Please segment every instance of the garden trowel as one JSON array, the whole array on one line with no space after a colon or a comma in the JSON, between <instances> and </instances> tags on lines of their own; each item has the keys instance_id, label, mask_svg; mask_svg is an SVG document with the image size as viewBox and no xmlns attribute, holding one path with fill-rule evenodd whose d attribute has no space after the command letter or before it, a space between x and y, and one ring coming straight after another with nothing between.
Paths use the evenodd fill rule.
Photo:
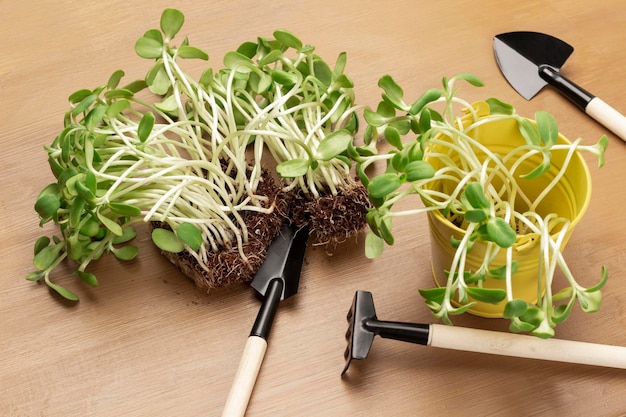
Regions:
<instances>
[{"instance_id":1,"label":"garden trowel","mask_svg":"<svg viewBox=\"0 0 626 417\"><path fill-rule=\"evenodd\" d=\"M551 85L583 111L626 141L626 118L619 112L599 98L593 95L564 76L559 72L561 67L574 50L572 46L561 40L546 34L536 32L521 31L500 34L494 37L494 51L497 62L506 79L517 92L529 101L534 96L547 84Z\"/></svg>"},{"instance_id":2,"label":"garden trowel","mask_svg":"<svg viewBox=\"0 0 626 417\"><path fill-rule=\"evenodd\" d=\"M309 233L307 227L298 228L294 225L283 225L279 235L275 238L268 250L266 259L256 274L251 284L254 289L264 298L247 341L244 351L222 414L223 417L243 416L245 412L261 366L267 347L267 341L279 302L297 293Z\"/></svg>"}]
</instances>

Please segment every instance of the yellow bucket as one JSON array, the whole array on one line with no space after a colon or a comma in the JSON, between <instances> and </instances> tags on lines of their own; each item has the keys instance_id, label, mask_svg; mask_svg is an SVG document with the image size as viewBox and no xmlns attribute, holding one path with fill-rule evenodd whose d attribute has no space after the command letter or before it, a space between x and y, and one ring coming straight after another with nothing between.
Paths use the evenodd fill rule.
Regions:
<instances>
[{"instance_id":1,"label":"yellow bucket","mask_svg":"<svg viewBox=\"0 0 626 417\"><path fill-rule=\"evenodd\" d=\"M588 167L582 156L577 152L574 153L564 174L549 194L545 196L535 211L544 218L551 213L570 220L569 230L562 244L561 251L567 242L575 226L581 219L588 207L591 194L591 179ZM539 247L536 234L519 235L513 247L513 259L518 262L518 270L512 277L513 297L523 299L531 303L536 303L538 295L543 292L538 279ZM451 235L460 240L465 232L446 218L438 211L430 211L428 215L432 256L432 273L437 286L445 286L447 281L445 271L450 269L456 250L450 243ZM526 142L519 132L518 123L515 119L500 119L481 125L470 134L494 153L504 155ZM567 154L567 150L552 150L551 169L536 179L517 178L519 187L533 202L555 177L564 163ZM507 300L505 300L497 304L478 302L468 312L475 315L491 318L501 318ZM467 257L465 265L467 271L475 271L481 266L487 243L476 241ZM530 171L541 162L542 156L538 154L523 162L517 172L523 174ZM482 284L482 288L492 288L505 289L506 281L488 277ZM506 250L500 250L490 267L494 268L506 264ZM435 180L428 188L445 192L453 184ZM434 158L426 158L438 170L443 164ZM557 143L566 144L572 143L559 134ZM505 165L511 166L515 161L509 161Z\"/></svg>"}]
</instances>

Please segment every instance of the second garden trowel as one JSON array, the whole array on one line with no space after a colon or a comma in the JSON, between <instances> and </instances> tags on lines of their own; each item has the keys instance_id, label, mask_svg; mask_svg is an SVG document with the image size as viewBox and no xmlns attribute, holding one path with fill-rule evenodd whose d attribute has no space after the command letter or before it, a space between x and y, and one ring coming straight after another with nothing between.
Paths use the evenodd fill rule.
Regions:
<instances>
[{"instance_id":1,"label":"second garden trowel","mask_svg":"<svg viewBox=\"0 0 626 417\"><path fill-rule=\"evenodd\" d=\"M622 139L626 141L626 118L619 112L599 98L593 95L564 76L560 72L561 67L574 50L572 46L561 40L552 36L538 32L520 31L500 34L494 37L494 50L497 62L506 79L517 92L528 100L535 96L545 85L550 84L582 110L597 121L612 131Z\"/></svg>"}]
</instances>

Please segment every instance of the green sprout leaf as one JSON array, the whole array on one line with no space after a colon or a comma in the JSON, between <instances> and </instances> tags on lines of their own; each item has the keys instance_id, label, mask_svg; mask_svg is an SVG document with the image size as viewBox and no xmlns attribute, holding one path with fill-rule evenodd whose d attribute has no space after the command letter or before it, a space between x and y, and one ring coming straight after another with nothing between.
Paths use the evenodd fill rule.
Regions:
<instances>
[{"instance_id":1,"label":"green sprout leaf","mask_svg":"<svg viewBox=\"0 0 626 417\"><path fill-rule=\"evenodd\" d=\"M435 174L435 170L430 163L422 160L413 160L407 164L404 170L406 177L406 181L411 182L427 179L433 178Z\"/></svg>"},{"instance_id":2,"label":"green sprout leaf","mask_svg":"<svg viewBox=\"0 0 626 417\"><path fill-rule=\"evenodd\" d=\"M46 283L49 287L55 291L64 298L71 301L76 301L78 300L78 296L76 294L60 285L54 283L48 280Z\"/></svg>"},{"instance_id":3,"label":"green sprout leaf","mask_svg":"<svg viewBox=\"0 0 626 417\"><path fill-rule=\"evenodd\" d=\"M276 170L279 175L284 178L292 178L299 177L305 175L311 166L310 160L306 159L297 158L295 159L287 160L277 165Z\"/></svg>"},{"instance_id":4,"label":"green sprout leaf","mask_svg":"<svg viewBox=\"0 0 626 417\"><path fill-rule=\"evenodd\" d=\"M347 63L347 53L345 52L341 52L338 56L336 61L334 70L333 71L334 75L338 77L343 74L344 71Z\"/></svg>"},{"instance_id":5,"label":"green sprout leaf","mask_svg":"<svg viewBox=\"0 0 626 417\"><path fill-rule=\"evenodd\" d=\"M443 303L445 298L446 288L444 287L437 287L439 288L423 289L418 290L420 294L425 300L433 302L439 304Z\"/></svg>"},{"instance_id":6,"label":"green sprout leaf","mask_svg":"<svg viewBox=\"0 0 626 417\"><path fill-rule=\"evenodd\" d=\"M136 42L135 46L135 50L138 55L143 58L150 59L156 59L161 57L163 50L163 44L154 39L146 37L140 37Z\"/></svg>"},{"instance_id":7,"label":"green sprout leaf","mask_svg":"<svg viewBox=\"0 0 626 417\"><path fill-rule=\"evenodd\" d=\"M179 253L184 250L184 246L180 239L170 230L165 229L161 228L155 228L152 232L152 239L156 246L160 249L167 252L175 253Z\"/></svg>"},{"instance_id":8,"label":"green sprout leaf","mask_svg":"<svg viewBox=\"0 0 626 417\"><path fill-rule=\"evenodd\" d=\"M497 268L489 269L489 272L488 270L490 276L495 279L502 279L506 278L507 265L503 265ZM518 267L518 263L515 259L510 263L511 274L515 274L517 271Z\"/></svg>"},{"instance_id":9,"label":"green sprout leaf","mask_svg":"<svg viewBox=\"0 0 626 417\"><path fill-rule=\"evenodd\" d=\"M123 87L124 91L125 90L131 91L134 94L140 91L141 91L147 87L147 83L143 80L137 80L130 83Z\"/></svg>"},{"instance_id":10,"label":"green sprout leaf","mask_svg":"<svg viewBox=\"0 0 626 417\"><path fill-rule=\"evenodd\" d=\"M41 271L44 271L54 264L54 263L59 257L61 251L64 247L64 245L60 244L55 245L47 246L38 251L34 258L33 263L36 268Z\"/></svg>"},{"instance_id":11,"label":"green sprout leaf","mask_svg":"<svg viewBox=\"0 0 626 417\"><path fill-rule=\"evenodd\" d=\"M100 232L100 223L91 219L85 223L81 226L79 231L81 235L89 237L97 237Z\"/></svg>"},{"instance_id":12,"label":"green sprout leaf","mask_svg":"<svg viewBox=\"0 0 626 417\"><path fill-rule=\"evenodd\" d=\"M269 90L271 86L272 82L272 76L263 72L254 72L250 74L249 83L250 87L252 88L254 92L258 94L262 94Z\"/></svg>"},{"instance_id":13,"label":"green sprout leaf","mask_svg":"<svg viewBox=\"0 0 626 417\"><path fill-rule=\"evenodd\" d=\"M34 247L34 255L36 255L43 249L47 247L50 243L50 238L46 236L42 236L36 240Z\"/></svg>"},{"instance_id":14,"label":"green sprout leaf","mask_svg":"<svg viewBox=\"0 0 626 417\"><path fill-rule=\"evenodd\" d=\"M91 273L83 272L85 271L78 271L74 272L81 278L81 280L90 285L94 287L98 287L99 283L95 275Z\"/></svg>"},{"instance_id":15,"label":"green sprout leaf","mask_svg":"<svg viewBox=\"0 0 626 417\"><path fill-rule=\"evenodd\" d=\"M387 142L396 148L400 150L404 147L403 146L402 141L399 130L393 126L387 126L384 131L384 135Z\"/></svg>"},{"instance_id":16,"label":"green sprout leaf","mask_svg":"<svg viewBox=\"0 0 626 417\"><path fill-rule=\"evenodd\" d=\"M514 299L506 303L503 315L504 318L511 319L522 316L528 308L528 304L525 300L519 299Z\"/></svg>"},{"instance_id":17,"label":"green sprout leaf","mask_svg":"<svg viewBox=\"0 0 626 417\"><path fill-rule=\"evenodd\" d=\"M462 306L455 308L451 310L448 310L448 314L453 315L459 315L463 314L472 308L476 305L476 302L471 302Z\"/></svg>"},{"instance_id":18,"label":"green sprout leaf","mask_svg":"<svg viewBox=\"0 0 626 417\"><path fill-rule=\"evenodd\" d=\"M95 175L92 171L89 171L85 173L85 182L84 180L85 185L91 192L95 194L97 190L97 179ZM87 141L88 144L91 141Z\"/></svg>"},{"instance_id":19,"label":"green sprout leaf","mask_svg":"<svg viewBox=\"0 0 626 417\"><path fill-rule=\"evenodd\" d=\"M303 45L301 41L294 35L289 31L282 29L274 31L273 36L280 42L285 46L299 50L301 49Z\"/></svg>"},{"instance_id":20,"label":"green sprout leaf","mask_svg":"<svg viewBox=\"0 0 626 417\"><path fill-rule=\"evenodd\" d=\"M494 304L496 304L500 302L506 298L506 291L501 289L470 287L464 288L466 289L468 295L474 299L478 301Z\"/></svg>"},{"instance_id":21,"label":"green sprout leaf","mask_svg":"<svg viewBox=\"0 0 626 417\"><path fill-rule=\"evenodd\" d=\"M96 198L94 193L87 185L80 181L75 181L74 184L76 190L79 196L87 202L91 204L95 203L95 198Z\"/></svg>"},{"instance_id":22,"label":"green sprout leaf","mask_svg":"<svg viewBox=\"0 0 626 417\"><path fill-rule=\"evenodd\" d=\"M70 211L69 221L71 227L77 227L81 221L83 217L86 204L86 201L82 198L78 197L74 199L74 200L71 206Z\"/></svg>"},{"instance_id":23,"label":"green sprout leaf","mask_svg":"<svg viewBox=\"0 0 626 417\"><path fill-rule=\"evenodd\" d=\"M54 217L61 205L59 198L55 195L51 194L45 194L40 197L37 200L34 207L36 211L42 219L48 219Z\"/></svg>"},{"instance_id":24,"label":"green sprout leaf","mask_svg":"<svg viewBox=\"0 0 626 417\"><path fill-rule=\"evenodd\" d=\"M331 133L324 138L319 144L316 155L319 160L328 161L346 150L353 139L352 136L348 131L342 129Z\"/></svg>"},{"instance_id":25,"label":"green sprout leaf","mask_svg":"<svg viewBox=\"0 0 626 417\"><path fill-rule=\"evenodd\" d=\"M527 119L518 119L518 124L521 135L526 139L527 143L538 146L542 145L541 144L541 138L538 130L535 124L531 121Z\"/></svg>"},{"instance_id":26,"label":"green sprout leaf","mask_svg":"<svg viewBox=\"0 0 626 417\"><path fill-rule=\"evenodd\" d=\"M481 223L487 220L488 216L488 212L484 209L471 209L473 210L469 210L464 213L464 218L467 222L480 223Z\"/></svg>"},{"instance_id":27,"label":"green sprout leaf","mask_svg":"<svg viewBox=\"0 0 626 417\"><path fill-rule=\"evenodd\" d=\"M275 69L271 73L272 80L277 83L287 87L290 87L294 85L298 82L298 77L295 73L289 72L283 70Z\"/></svg>"},{"instance_id":28,"label":"green sprout leaf","mask_svg":"<svg viewBox=\"0 0 626 417\"><path fill-rule=\"evenodd\" d=\"M511 246L515 243L517 236L515 232L512 228L504 219L497 217L493 217L488 220L486 226L487 232L491 240L499 246L503 248L507 248Z\"/></svg>"},{"instance_id":29,"label":"green sprout leaf","mask_svg":"<svg viewBox=\"0 0 626 417\"><path fill-rule=\"evenodd\" d=\"M377 85L384 90L383 99L396 108L403 111L407 111L411 108L403 101L403 91L401 87L393 80L391 76L387 75L381 77Z\"/></svg>"},{"instance_id":30,"label":"green sprout leaf","mask_svg":"<svg viewBox=\"0 0 626 417\"><path fill-rule=\"evenodd\" d=\"M388 216L382 218L379 224L378 223L380 236L388 245L393 245L395 240L392 231L392 218Z\"/></svg>"},{"instance_id":31,"label":"green sprout leaf","mask_svg":"<svg viewBox=\"0 0 626 417\"><path fill-rule=\"evenodd\" d=\"M136 217L141 215L141 210L137 207L129 204L110 202L109 201L108 206L112 211L121 216L128 217Z\"/></svg>"},{"instance_id":32,"label":"green sprout leaf","mask_svg":"<svg viewBox=\"0 0 626 417\"><path fill-rule=\"evenodd\" d=\"M405 169L409 161L405 154L400 152L396 152L393 156L391 160L391 166L388 167L387 172L403 172Z\"/></svg>"},{"instance_id":33,"label":"green sprout leaf","mask_svg":"<svg viewBox=\"0 0 626 417\"><path fill-rule=\"evenodd\" d=\"M468 204L470 208L479 209L489 209L491 205L490 201L486 197L481 184L476 182L473 182L468 184L462 194L462 200Z\"/></svg>"},{"instance_id":34,"label":"green sprout leaf","mask_svg":"<svg viewBox=\"0 0 626 417\"><path fill-rule=\"evenodd\" d=\"M226 53L224 57L224 63L225 67L231 69L235 69L239 72L246 73L250 72L253 65L252 60L248 57L236 51L231 51Z\"/></svg>"},{"instance_id":35,"label":"green sprout leaf","mask_svg":"<svg viewBox=\"0 0 626 417\"><path fill-rule=\"evenodd\" d=\"M72 104L78 104L89 96L92 95L92 91L87 89L80 89L71 94L68 98L68 101Z\"/></svg>"},{"instance_id":36,"label":"green sprout leaf","mask_svg":"<svg viewBox=\"0 0 626 417\"><path fill-rule=\"evenodd\" d=\"M237 52L251 59L257 54L258 44L254 42L248 41L243 43L237 48L236 52Z\"/></svg>"},{"instance_id":37,"label":"green sprout leaf","mask_svg":"<svg viewBox=\"0 0 626 417\"><path fill-rule=\"evenodd\" d=\"M184 22L184 17L183 13L176 9L168 8L163 11L160 21L160 26L162 31L168 40L173 39L175 35L179 32Z\"/></svg>"},{"instance_id":38,"label":"green sprout leaf","mask_svg":"<svg viewBox=\"0 0 626 417\"><path fill-rule=\"evenodd\" d=\"M143 36L154 40L158 42L159 44L163 44L163 39L162 32L158 29L150 29L145 32Z\"/></svg>"},{"instance_id":39,"label":"green sprout leaf","mask_svg":"<svg viewBox=\"0 0 626 417\"><path fill-rule=\"evenodd\" d=\"M430 89L421 95L411 106L408 112L413 115L417 115L426 105L439 99L442 95L442 91L438 89Z\"/></svg>"},{"instance_id":40,"label":"green sprout leaf","mask_svg":"<svg viewBox=\"0 0 626 417\"><path fill-rule=\"evenodd\" d=\"M283 58L283 54L282 50L274 49L260 59L258 61L258 66L262 67L270 65L276 62L281 60Z\"/></svg>"},{"instance_id":41,"label":"green sprout leaf","mask_svg":"<svg viewBox=\"0 0 626 417\"><path fill-rule=\"evenodd\" d=\"M131 245L127 245L120 248L113 248L112 251L115 257L120 260L129 261L133 259L138 255L139 249L137 246Z\"/></svg>"},{"instance_id":42,"label":"green sprout leaf","mask_svg":"<svg viewBox=\"0 0 626 417\"><path fill-rule=\"evenodd\" d=\"M130 241L136 237L137 235L136 230L131 226L127 226L123 228L123 234L120 236L116 236L112 239L112 243L115 244L122 244Z\"/></svg>"},{"instance_id":43,"label":"green sprout leaf","mask_svg":"<svg viewBox=\"0 0 626 417\"><path fill-rule=\"evenodd\" d=\"M542 338L549 338L554 336L554 330L547 319L544 319L531 333L535 336Z\"/></svg>"},{"instance_id":44,"label":"green sprout leaf","mask_svg":"<svg viewBox=\"0 0 626 417\"><path fill-rule=\"evenodd\" d=\"M121 79L124 75L124 71L122 70L118 70L114 72L113 72L109 79L107 83L107 88L108 90L112 90L117 88Z\"/></svg>"},{"instance_id":45,"label":"green sprout leaf","mask_svg":"<svg viewBox=\"0 0 626 417\"><path fill-rule=\"evenodd\" d=\"M394 173L387 173L376 176L372 179L367 188L369 193L371 197L377 198L381 198L385 197L400 187L402 183L401 179Z\"/></svg>"},{"instance_id":46,"label":"green sprout leaf","mask_svg":"<svg viewBox=\"0 0 626 417\"><path fill-rule=\"evenodd\" d=\"M209 90L214 80L214 74L212 68L209 68L202 73L199 80L199 84L206 90Z\"/></svg>"},{"instance_id":47,"label":"green sprout leaf","mask_svg":"<svg viewBox=\"0 0 626 417\"><path fill-rule=\"evenodd\" d=\"M569 303L556 306L552 314L552 319L556 325L566 320L570 315L573 309L574 303L574 298Z\"/></svg>"},{"instance_id":48,"label":"green sprout leaf","mask_svg":"<svg viewBox=\"0 0 626 417\"><path fill-rule=\"evenodd\" d=\"M603 135L599 140L597 144L596 143L596 147L598 150L598 167L601 168L605 163L605 152L608 146L609 141L607 136Z\"/></svg>"},{"instance_id":49,"label":"green sprout leaf","mask_svg":"<svg viewBox=\"0 0 626 417\"><path fill-rule=\"evenodd\" d=\"M371 231L366 234L365 243L365 254L367 258L372 259L377 258L382 255L384 247L384 242L382 238L381 238Z\"/></svg>"},{"instance_id":50,"label":"green sprout leaf","mask_svg":"<svg viewBox=\"0 0 626 417\"><path fill-rule=\"evenodd\" d=\"M588 292L588 290L578 292L577 295L581 309L587 313L597 312L600 308L602 299L602 293L599 291Z\"/></svg>"},{"instance_id":51,"label":"green sprout leaf","mask_svg":"<svg viewBox=\"0 0 626 417\"><path fill-rule=\"evenodd\" d=\"M123 231L121 227L117 222L106 216L100 211L97 211L97 216L104 226L115 235L117 236L121 236L123 235Z\"/></svg>"},{"instance_id":52,"label":"green sprout leaf","mask_svg":"<svg viewBox=\"0 0 626 417\"><path fill-rule=\"evenodd\" d=\"M178 56L184 59L196 59L207 60L210 58L206 52L199 48L187 45L183 45L178 48L177 53Z\"/></svg>"},{"instance_id":53,"label":"green sprout leaf","mask_svg":"<svg viewBox=\"0 0 626 417\"><path fill-rule=\"evenodd\" d=\"M515 111L512 105L508 103L502 101L496 98L488 98L486 101L489 106L490 110L490 114L494 114L511 115L515 113Z\"/></svg>"},{"instance_id":54,"label":"green sprout leaf","mask_svg":"<svg viewBox=\"0 0 626 417\"><path fill-rule=\"evenodd\" d=\"M424 133L428 131L431 127L433 118L432 117L433 114L437 114L432 110L425 107L421 112L417 126L413 127L414 132Z\"/></svg>"},{"instance_id":55,"label":"green sprout leaf","mask_svg":"<svg viewBox=\"0 0 626 417\"><path fill-rule=\"evenodd\" d=\"M107 106L101 105L97 105L91 109L85 118L85 125L88 131L93 132L94 128L101 122L108 108Z\"/></svg>"},{"instance_id":56,"label":"green sprout leaf","mask_svg":"<svg viewBox=\"0 0 626 417\"><path fill-rule=\"evenodd\" d=\"M122 88L118 88L120 89L115 89L109 90L104 93L104 98L110 101L110 100L121 99L126 99L130 98L134 96L134 93L130 90ZM111 111L107 111L107 115L108 115L114 112Z\"/></svg>"},{"instance_id":57,"label":"green sprout leaf","mask_svg":"<svg viewBox=\"0 0 626 417\"><path fill-rule=\"evenodd\" d=\"M382 126L388 122L389 118L385 116L373 111L369 109L365 109L364 112L364 117L367 123L372 126L377 127L378 127Z\"/></svg>"},{"instance_id":58,"label":"green sprout leaf","mask_svg":"<svg viewBox=\"0 0 626 417\"><path fill-rule=\"evenodd\" d=\"M29 281L35 281L33 282L39 281L43 278L44 278L45 273L42 271L34 271L29 273L28 273L25 279Z\"/></svg>"},{"instance_id":59,"label":"green sprout leaf","mask_svg":"<svg viewBox=\"0 0 626 417\"><path fill-rule=\"evenodd\" d=\"M515 317L511 320L511 322L509 328L510 331L516 333L527 332L532 331L536 327L534 324L525 322L520 319L521 318Z\"/></svg>"},{"instance_id":60,"label":"green sprout leaf","mask_svg":"<svg viewBox=\"0 0 626 417\"><path fill-rule=\"evenodd\" d=\"M332 71L326 62L320 59L315 59L313 62L315 76L320 80L324 86L330 86L332 82L333 77L333 73Z\"/></svg>"},{"instance_id":61,"label":"green sprout leaf","mask_svg":"<svg viewBox=\"0 0 626 417\"><path fill-rule=\"evenodd\" d=\"M141 142L145 142L151 134L155 122L155 118L152 112L148 111L142 117L137 129L137 133L138 137Z\"/></svg>"},{"instance_id":62,"label":"green sprout leaf","mask_svg":"<svg viewBox=\"0 0 626 417\"><path fill-rule=\"evenodd\" d=\"M461 73L454 76L453 79L457 80L464 80L471 84L472 85L477 87L481 87L485 85L484 84L478 77L473 74L469 73Z\"/></svg>"},{"instance_id":63,"label":"green sprout leaf","mask_svg":"<svg viewBox=\"0 0 626 417\"><path fill-rule=\"evenodd\" d=\"M130 108L130 101L126 100L117 100L110 104L107 110L106 114L109 119L114 119L124 111ZM132 97L132 92L131 95Z\"/></svg>"},{"instance_id":64,"label":"green sprout leaf","mask_svg":"<svg viewBox=\"0 0 626 417\"><path fill-rule=\"evenodd\" d=\"M601 278L599 282L599 283L592 287L587 289L586 292L596 292L600 290L606 283L608 279L608 270L606 266L602 266L601 271Z\"/></svg>"},{"instance_id":65,"label":"green sprout leaf","mask_svg":"<svg viewBox=\"0 0 626 417\"><path fill-rule=\"evenodd\" d=\"M201 231L194 225L190 223L186 222L179 225L176 230L176 234L181 241L182 241L194 251L198 251L203 243L203 239Z\"/></svg>"},{"instance_id":66,"label":"green sprout leaf","mask_svg":"<svg viewBox=\"0 0 626 417\"><path fill-rule=\"evenodd\" d=\"M523 314L519 316L520 320L521 320L527 323L533 324L535 327L540 325L540 323L545 319L545 314L542 309L534 305L527 305L527 309Z\"/></svg>"},{"instance_id":67,"label":"green sprout leaf","mask_svg":"<svg viewBox=\"0 0 626 417\"><path fill-rule=\"evenodd\" d=\"M545 150L542 154L542 162L534 168L529 172L525 174L520 175L521 178L528 179L533 179L538 177L550 170L551 166L551 153Z\"/></svg>"},{"instance_id":68,"label":"green sprout leaf","mask_svg":"<svg viewBox=\"0 0 626 417\"><path fill-rule=\"evenodd\" d=\"M76 116L88 110L91 105L97 100L98 96L97 94L91 94L81 100L73 110L72 108L72 116Z\"/></svg>"},{"instance_id":69,"label":"green sprout leaf","mask_svg":"<svg viewBox=\"0 0 626 417\"><path fill-rule=\"evenodd\" d=\"M164 100L159 103L154 103L154 107L163 112L171 115L176 117L179 109L178 104L176 100L176 95L170 95Z\"/></svg>"},{"instance_id":70,"label":"green sprout leaf","mask_svg":"<svg viewBox=\"0 0 626 417\"><path fill-rule=\"evenodd\" d=\"M552 300L555 302L563 301L569 299L571 299L574 293L574 291L572 287L567 287L562 289L556 293L552 295Z\"/></svg>"},{"instance_id":71,"label":"green sprout leaf","mask_svg":"<svg viewBox=\"0 0 626 417\"><path fill-rule=\"evenodd\" d=\"M535 120L537 125L537 129L542 140L547 147L553 146L557 141L559 132L557 123L554 117L550 113L543 111L537 111L535 114Z\"/></svg>"}]
</instances>

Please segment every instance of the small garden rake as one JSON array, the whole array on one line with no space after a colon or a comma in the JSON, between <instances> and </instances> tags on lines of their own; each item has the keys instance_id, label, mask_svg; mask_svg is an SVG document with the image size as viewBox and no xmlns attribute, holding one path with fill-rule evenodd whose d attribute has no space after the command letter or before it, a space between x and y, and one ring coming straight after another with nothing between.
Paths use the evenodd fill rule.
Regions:
<instances>
[{"instance_id":1,"label":"small garden rake","mask_svg":"<svg viewBox=\"0 0 626 417\"><path fill-rule=\"evenodd\" d=\"M538 359L617 368L626 369L626 347L553 339L542 339L530 336L436 324L409 323L379 320L376 315L372 293L365 291L357 291L348 315L349 328L346 334L348 345L344 355L346 360L342 375L346 373L353 359L365 359L368 355L375 336L435 347L515 357Z\"/></svg>"}]
</instances>

